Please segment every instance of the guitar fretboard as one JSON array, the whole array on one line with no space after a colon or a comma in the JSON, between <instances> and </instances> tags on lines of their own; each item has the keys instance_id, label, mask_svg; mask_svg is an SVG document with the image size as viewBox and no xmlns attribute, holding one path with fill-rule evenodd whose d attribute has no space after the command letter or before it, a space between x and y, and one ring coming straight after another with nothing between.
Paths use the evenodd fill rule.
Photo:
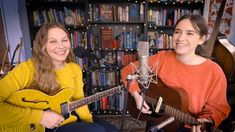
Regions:
<instances>
[{"instance_id":1,"label":"guitar fretboard","mask_svg":"<svg viewBox=\"0 0 235 132\"><path fill-rule=\"evenodd\" d=\"M69 111L74 111L76 108L89 104L101 99L104 97L109 96L120 91L122 87L123 86L118 86L113 88L112 88L108 90L106 90L102 92L100 92L85 98L72 102L69 105Z\"/></svg>"}]
</instances>

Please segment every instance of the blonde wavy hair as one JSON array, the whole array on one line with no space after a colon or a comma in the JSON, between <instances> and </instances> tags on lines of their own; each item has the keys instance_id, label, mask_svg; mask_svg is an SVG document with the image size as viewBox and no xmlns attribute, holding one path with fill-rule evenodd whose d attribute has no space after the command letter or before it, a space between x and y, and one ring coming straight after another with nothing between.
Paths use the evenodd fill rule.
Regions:
<instances>
[{"instance_id":1,"label":"blonde wavy hair","mask_svg":"<svg viewBox=\"0 0 235 132\"><path fill-rule=\"evenodd\" d=\"M53 63L52 64L52 59L47 52L45 46L48 39L48 31L53 28L59 28L66 32L67 36L70 38L70 36L68 31L64 26L64 25L60 23L49 23L42 25L42 26L37 33L34 41L33 46L32 60L34 64L35 70L34 78L34 82L33 84L34 88L43 92L50 95L57 93L59 91L60 87L57 81L56 80L56 76L55 71L54 73L55 67ZM74 55L71 49L66 59L66 62L74 62ZM69 39L70 40L71 42L71 39Z\"/></svg>"}]
</instances>

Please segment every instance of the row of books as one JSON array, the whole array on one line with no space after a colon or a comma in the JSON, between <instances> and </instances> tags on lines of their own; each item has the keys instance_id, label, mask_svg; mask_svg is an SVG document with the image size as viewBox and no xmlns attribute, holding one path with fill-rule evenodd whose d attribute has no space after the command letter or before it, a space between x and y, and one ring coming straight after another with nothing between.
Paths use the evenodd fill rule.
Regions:
<instances>
[{"instance_id":1,"label":"row of books","mask_svg":"<svg viewBox=\"0 0 235 132\"><path fill-rule=\"evenodd\" d=\"M127 49L138 49L138 42L142 40L143 40L143 34L137 32L133 32L131 31L129 32L123 32L121 33L117 36L116 37L118 45L119 48L124 49L122 48Z\"/></svg>"},{"instance_id":2,"label":"row of books","mask_svg":"<svg viewBox=\"0 0 235 132\"><path fill-rule=\"evenodd\" d=\"M119 73L116 71L99 70L98 70L93 71L91 73L91 77L89 77L89 81L90 79L89 84L90 82L89 86L94 87L111 87L116 86L119 82Z\"/></svg>"},{"instance_id":3,"label":"row of books","mask_svg":"<svg viewBox=\"0 0 235 132\"><path fill-rule=\"evenodd\" d=\"M143 3L137 4L139 3L132 3L128 4L124 3L126 4L89 4L89 17L90 21L95 22L135 22L139 21L143 22L144 20L144 7Z\"/></svg>"},{"instance_id":4,"label":"row of books","mask_svg":"<svg viewBox=\"0 0 235 132\"><path fill-rule=\"evenodd\" d=\"M160 49L164 49L169 48L169 49L173 48L172 39L172 35L166 34L160 34L157 32L148 32L148 38L150 39L148 39L150 46L151 47Z\"/></svg>"},{"instance_id":5,"label":"row of books","mask_svg":"<svg viewBox=\"0 0 235 132\"><path fill-rule=\"evenodd\" d=\"M88 48L95 49L99 48L108 49L137 49L138 47L138 41L144 40L143 39L143 34L141 33L130 31L121 32L119 35L115 36L113 36L113 31L111 27L102 27L100 30L100 36L90 33L89 36Z\"/></svg>"},{"instance_id":6,"label":"row of books","mask_svg":"<svg viewBox=\"0 0 235 132\"><path fill-rule=\"evenodd\" d=\"M117 63L118 67L122 67L130 63L131 62L135 62L133 61L137 60L137 52L133 53L125 52L117 52Z\"/></svg>"},{"instance_id":7,"label":"row of books","mask_svg":"<svg viewBox=\"0 0 235 132\"><path fill-rule=\"evenodd\" d=\"M87 42L88 44L87 39L87 32L72 31L70 32L71 42L72 48L74 48L78 46L83 46L81 47L87 48Z\"/></svg>"},{"instance_id":8,"label":"row of books","mask_svg":"<svg viewBox=\"0 0 235 132\"><path fill-rule=\"evenodd\" d=\"M101 34L102 44L102 46L100 46L99 39L98 40L99 37L92 34L89 35L90 39L89 44L87 41L87 32L84 32L74 31L70 33L72 46L74 48L78 46L81 46L87 49L97 49L101 48L106 49L106 48L117 49L138 49L138 41L142 40L143 35L139 34L136 32L123 32L121 33L113 39L112 35L108 34L109 38L107 38L107 34ZM154 47L159 49L166 48L172 48L172 35L171 35L164 33L162 34L155 31L149 31L148 34L148 40L150 44L150 47ZM101 56L98 51L96 54L101 57L108 61L109 64L116 64L113 60L117 59L116 58L116 53L114 52L107 52L102 54L102 56ZM114 59L109 59L112 58Z\"/></svg>"},{"instance_id":9,"label":"row of books","mask_svg":"<svg viewBox=\"0 0 235 132\"><path fill-rule=\"evenodd\" d=\"M103 59L100 61L89 60L86 58L76 58L76 63L78 63L81 67L82 69L86 71L92 68L92 67L105 68L117 68L119 69L128 64L137 60L137 52L126 52L119 51L115 52L110 52L110 54L105 55L104 59ZM114 83L112 83L104 82L108 80L104 80L110 78L106 76L108 76L115 75L112 73L107 72L109 71L94 71L93 74L93 78L98 78L102 80L97 80L90 83L91 84L95 86L104 86L112 84ZM116 80L116 84L118 83L117 79L118 77L117 73L115 77L116 78L112 77ZM110 66L105 65L104 62L109 65ZM102 51L98 51L96 52L100 52ZM112 82L114 81L109 81ZM90 61L92 62L89 62Z\"/></svg>"},{"instance_id":10,"label":"row of books","mask_svg":"<svg viewBox=\"0 0 235 132\"><path fill-rule=\"evenodd\" d=\"M165 9L159 10L155 10L149 9L147 13L147 21L154 24L162 26L173 26L180 17L186 14L201 14L200 10L198 9L197 11L196 9L194 10L183 9L169 10Z\"/></svg>"},{"instance_id":11,"label":"row of books","mask_svg":"<svg viewBox=\"0 0 235 132\"><path fill-rule=\"evenodd\" d=\"M66 7L65 7L61 9L53 9L51 8L47 10L34 10L33 13L33 18L34 26L40 26L44 23L53 22L58 22L63 23L69 25L74 25L79 26L84 25L85 20L84 17L84 12L82 10L78 9L70 9Z\"/></svg>"},{"instance_id":12,"label":"row of books","mask_svg":"<svg viewBox=\"0 0 235 132\"><path fill-rule=\"evenodd\" d=\"M196 1L194 0L148 0L148 2L160 2L158 1L163 2L194 2ZM196 2L199 2L203 0L197 0Z\"/></svg>"},{"instance_id":13,"label":"row of books","mask_svg":"<svg viewBox=\"0 0 235 132\"><path fill-rule=\"evenodd\" d=\"M79 0L42 0L40 1L51 2L79 2ZM31 0L29 1L33 1L35 0Z\"/></svg>"},{"instance_id":14,"label":"row of books","mask_svg":"<svg viewBox=\"0 0 235 132\"><path fill-rule=\"evenodd\" d=\"M100 100L95 102L90 105L92 111L98 111L109 110L122 111L124 106L124 97L125 93L124 91L120 91L120 93L117 93L107 97L104 97Z\"/></svg>"}]
</instances>

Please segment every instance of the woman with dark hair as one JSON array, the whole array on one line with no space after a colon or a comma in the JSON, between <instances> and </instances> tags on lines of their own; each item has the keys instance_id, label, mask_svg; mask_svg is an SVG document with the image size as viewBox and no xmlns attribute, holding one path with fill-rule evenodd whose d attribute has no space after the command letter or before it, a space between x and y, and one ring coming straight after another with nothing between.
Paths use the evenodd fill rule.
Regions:
<instances>
[{"instance_id":1,"label":"woman with dark hair","mask_svg":"<svg viewBox=\"0 0 235 132\"><path fill-rule=\"evenodd\" d=\"M204 18L200 15L185 15L180 18L175 25L173 33L172 40L174 50L168 51L161 51L156 54L149 57L149 67L150 67L157 62L158 64L156 68L152 71L156 71L158 78L167 86L173 88L180 88L184 90L187 94L189 99L189 107L188 109L191 114L200 121L204 122L205 121L213 122L216 128L227 116L230 111L226 96L226 78L222 70L219 65L207 58L206 58L202 48L207 36L208 31L208 27L206 22ZM130 86L130 94L134 97L136 104L137 108L140 109L142 104L143 98L140 93L140 89L136 81L131 81ZM126 84L127 83L126 79L128 74L134 73L133 69L133 65L128 65L123 68L121 73L123 82ZM147 103L145 101L141 110L142 113L151 113L150 109ZM200 126L191 128L197 131L200 131ZM138 61L133 63L138 66Z\"/></svg>"},{"instance_id":2,"label":"woman with dark hair","mask_svg":"<svg viewBox=\"0 0 235 132\"><path fill-rule=\"evenodd\" d=\"M17 105L14 105L14 102L10 101L11 95L15 93L26 89L39 91L49 96L29 95L24 95L26 102L28 97L35 96L36 101L47 100L51 97L58 99L51 103L65 102L69 101L78 100L84 98L83 83L82 70L80 66L72 61L74 57L71 48L70 36L66 28L61 23L49 23L43 25L39 30L36 36L33 46L33 52L32 57L26 61L21 63L8 73L4 78L0 80L0 112L5 114L0 115L0 131L24 132L31 131L43 132L44 131L48 132L52 131L65 132L76 132L80 131L83 132L88 131L93 132L118 131L118 129L111 125L103 122L100 124L93 121L93 117L89 110L87 105L80 107L75 110L75 115L77 115L78 119L75 118L67 123L64 123L65 119L61 114L51 110L44 110L31 107L21 107ZM56 94L65 89L70 89L71 93L71 97L65 94ZM62 107L61 103L58 107ZM52 106L55 104L48 104Z\"/></svg>"}]
</instances>

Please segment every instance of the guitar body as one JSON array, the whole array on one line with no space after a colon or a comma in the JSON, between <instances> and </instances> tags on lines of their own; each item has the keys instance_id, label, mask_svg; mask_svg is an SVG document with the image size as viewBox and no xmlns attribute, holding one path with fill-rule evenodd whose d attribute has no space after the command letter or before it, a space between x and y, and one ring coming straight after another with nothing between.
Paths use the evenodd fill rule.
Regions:
<instances>
[{"instance_id":1,"label":"guitar body","mask_svg":"<svg viewBox=\"0 0 235 132\"><path fill-rule=\"evenodd\" d=\"M74 93L74 89L70 89L66 88L68 89L64 89L57 93L56 95L50 96L44 93L37 90L30 89L26 89L18 91L12 94L7 100L7 102L18 106L32 108L32 109L47 110L53 111L59 114L63 113L62 112L61 107L62 104L70 102L70 99ZM67 124L73 122L74 122L78 119L76 118L78 117L71 115L66 119L65 119L61 125Z\"/></svg>"},{"instance_id":2,"label":"guitar body","mask_svg":"<svg viewBox=\"0 0 235 132\"><path fill-rule=\"evenodd\" d=\"M224 35L220 35L216 40L212 53L212 59L217 63L218 63L223 70L226 76L228 83L235 83L235 64L235 46L227 40L226 36Z\"/></svg>"},{"instance_id":3,"label":"guitar body","mask_svg":"<svg viewBox=\"0 0 235 132\"><path fill-rule=\"evenodd\" d=\"M167 87L162 83L160 79L158 79L158 83L157 84L153 84L153 82L150 86L149 89L146 90L146 96L150 97L154 99L158 100L158 97L162 97L163 99L164 104L166 104L173 107L174 108L182 111L186 113L188 113L188 98L186 92L181 89L175 89ZM167 114L169 113L164 111L160 113L163 114L159 117L156 117L149 115L141 113L141 115L139 119L143 121L153 120L158 124L164 121L169 118L171 114ZM134 99L129 93L128 100L128 109L133 117L137 118L139 111L136 107L136 104ZM164 127L164 131L165 130L168 132L172 132L177 130L181 123L179 121L175 120L174 122ZM154 111L156 106L155 104L154 104L147 104L151 107L153 106Z\"/></svg>"}]
</instances>

